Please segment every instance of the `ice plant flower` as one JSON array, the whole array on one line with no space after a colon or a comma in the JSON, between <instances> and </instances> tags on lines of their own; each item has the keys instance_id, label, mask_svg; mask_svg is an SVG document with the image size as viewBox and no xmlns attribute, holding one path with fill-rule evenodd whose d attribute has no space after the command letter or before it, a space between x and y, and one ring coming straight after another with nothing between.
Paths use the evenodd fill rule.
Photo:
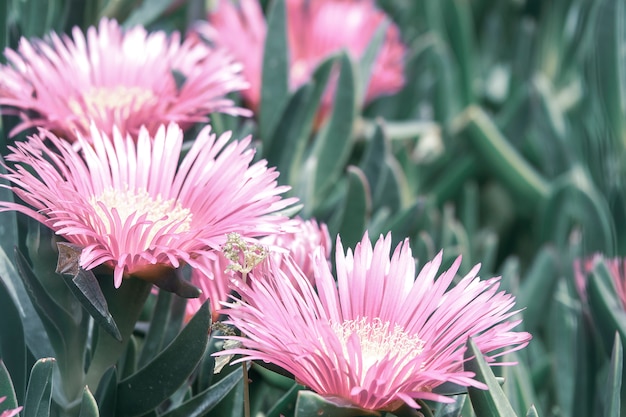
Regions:
<instances>
[{"instance_id":1,"label":"ice plant flower","mask_svg":"<svg viewBox=\"0 0 626 417\"><path fill-rule=\"evenodd\" d=\"M287 30L290 65L289 83L292 90L309 81L316 67L327 57L345 48L356 60L362 57L376 31L387 19L386 15L377 8L373 0L287 0ZM267 29L265 20L258 0L219 0L216 8L209 16L209 20L216 30L213 35L217 43L228 48L244 65L243 72L251 87L242 93L249 106L256 111L260 103L263 52ZM384 43L375 61L364 100L368 102L379 96L398 92L404 84L403 63L406 47L400 42L400 34L396 25L390 23L386 30ZM332 105L332 87L324 96L318 119L326 114Z\"/></svg>"},{"instance_id":2,"label":"ice plant flower","mask_svg":"<svg viewBox=\"0 0 626 417\"><path fill-rule=\"evenodd\" d=\"M283 264L284 256L290 256L306 278L314 284L314 269L313 254L320 249L325 259L330 260L332 243L327 226L323 223L319 223L313 219L305 220L296 216L290 223L291 230L284 233L269 235L258 240L259 244L267 247L269 255L273 258L276 265L280 268ZM199 298L188 300L186 314L189 319L194 315L207 298L211 300L211 307L214 319L218 317L217 311L221 308L221 302L227 301L231 288L230 283L234 275L228 270L231 262L220 250L211 262L211 275L206 275L200 270L192 271L192 283L203 291Z\"/></svg>"},{"instance_id":3,"label":"ice plant flower","mask_svg":"<svg viewBox=\"0 0 626 417\"><path fill-rule=\"evenodd\" d=\"M179 165L183 141L183 131L174 123L159 128L154 136L146 129L140 129L136 143L130 135L124 136L115 130L112 139L92 127L91 143L79 135L80 153L69 143L44 130L12 148L6 160L18 164L1 177L12 183L14 193L27 204L0 202L0 211L17 210L44 224L69 241L83 248L79 265L88 270L104 263L114 269L114 284L119 287L124 276L150 277L152 272L161 268L177 268L182 263L209 272L206 255L224 243L228 232L232 232L251 237L280 232L286 217L270 214L293 203L295 199L281 199L280 195L289 188L277 185L278 172L268 168L265 159L252 164L254 150L249 147L251 138L230 142L231 132L216 136L208 125L203 129Z\"/></svg>"},{"instance_id":4,"label":"ice plant flower","mask_svg":"<svg viewBox=\"0 0 626 417\"><path fill-rule=\"evenodd\" d=\"M574 272L576 288L582 301L586 304L588 300L587 293L587 276L591 273L598 262L604 262L610 274L617 296L621 303L622 308L626 311L626 259L620 258L606 258L600 254L596 254L592 256L584 259L576 259L574 262Z\"/></svg>"},{"instance_id":5,"label":"ice plant flower","mask_svg":"<svg viewBox=\"0 0 626 417\"><path fill-rule=\"evenodd\" d=\"M225 94L247 87L240 73L241 65L234 62L229 53L198 42L195 36L182 39L177 31L169 35L162 31L151 33L139 26L123 31L116 21L103 18L97 27L90 27L85 35L76 26L72 31L72 37L51 33L47 39L21 39L17 50L5 49L7 65L0 65L0 105L5 113L18 113L23 120L10 134L15 134L33 126L46 128L69 140L74 140L76 130L85 137L89 134L90 125L93 121L99 129L110 136L115 125L124 134L137 135L142 125L153 135L160 124L175 122L182 126L200 121L205 122L209 113L222 112L236 115L249 114L247 110L237 108Z\"/></svg>"},{"instance_id":6,"label":"ice plant flower","mask_svg":"<svg viewBox=\"0 0 626 417\"><path fill-rule=\"evenodd\" d=\"M253 273L248 285L239 288L243 300L230 303L224 313L230 315L227 323L238 327L246 337L224 336L242 343L243 347L223 351L215 355L242 354L241 360L263 360L281 367L294 375L296 380L322 396L343 401L366 410L393 411L404 403L416 408L420 407L415 398L447 402L451 400L432 391L445 382L486 389L484 385L473 379L474 374L463 370L465 344L471 336L489 362L499 355L524 347L532 337L527 333L511 331L521 321L513 319L514 297L499 290L499 277L482 280L476 276L481 265L476 266L453 287L449 289L461 262L460 256L450 268L435 279L442 260L442 253L426 264L415 279L415 263L407 240L398 245L390 259L391 235L381 236L372 248L367 232L354 251L350 250L345 254L339 238L336 247L336 281L324 256L316 255L315 274L316 290L296 266L277 268L270 265Z\"/></svg>"},{"instance_id":7,"label":"ice plant flower","mask_svg":"<svg viewBox=\"0 0 626 417\"><path fill-rule=\"evenodd\" d=\"M6 410L0 413L0 417L12 417L17 416L22 409L24 407L19 407L14 409ZM0 403L4 402L6 398L6 396L2 396L4 397L0 397Z\"/></svg>"}]
</instances>

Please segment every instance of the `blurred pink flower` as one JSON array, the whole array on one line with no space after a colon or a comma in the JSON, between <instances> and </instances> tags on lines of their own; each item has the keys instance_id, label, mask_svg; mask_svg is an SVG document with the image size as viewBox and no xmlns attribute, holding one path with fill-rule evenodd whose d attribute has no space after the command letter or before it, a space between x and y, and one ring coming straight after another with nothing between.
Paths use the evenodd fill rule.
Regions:
<instances>
[{"instance_id":1,"label":"blurred pink flower","mask_svg":"<svg viewBox=\"0 0 626 417\"><path fill-rule=\"evenodd\" d=\"M247 84L239 73L241 68L225 50L211 48L192 37L181 40L181 35L176 32L169 35L162 31L150 33L140 26L124 31L115 20L100 20L98 28L90 26L85 36L77 26L72 31L72 37L51 33L47 39L20 40L18 50L5 49L5 55L9 64L0 66L0 103L4 113L15 113L21 116L22 122L12 131L12 135L31 127L43 127L70 141L75 140L77 132L88 137L92 121L102 131L110 136L115 125L124 134L137 135L141 126L145 125L152 135L160 125L175 122L183 126L191 123L207 121L207 113L222 112L237 115L249 115L249 111L235 107L226 94L246 88Z\"/></svg>"},{"instance_id":2,"label":"blurred pink flower","mask_svg":"<svg viewBox=\"0 0 626 417\"><path fill-rule=\"evenodd\" d=\"M582 301L587 304L587 284L588 276L593 270L595 266L598 262L604 262L609 271L618 297L624 310L626 310L626 259L616 258L606 258L600 254L596 254L582 260L577 258L574 262L574 271L576 288Z\"/></svg>"},{"instance_id":3,"label":"blurred pink flower","mask_svg":"<svg viewBox=\"0 0 626 417\"><path fill-rule=\"evenodd\" d=\"M0 417L12 417L17 416L22 409L24 407L19 407L14 409L8 410L6 410L1 413L0 412ZM4 402L6 398L6 396L2 396L4 397L0 397L0 403Z\"/></svg>"},{"instance_id":4,"label":"blurred pink flower","mask_svg":"<svg viewBox=\"0 0 626 417\"><path fill-rule=\"evenodd\" d=\"M373 0L287 0L287 32L290 57L289 85L294 90L309 81L316 67L327 57L345 48L356 59L361 59L376 30L388 19L385 14L377 9ZM258 0L219 0L216 10L209 15L209 20L216 30L211 33L218 44L227 47L244 65L243 75L250 83L250 88L242 92L249 106L257 112L260 102L263 50L266 36L266 22ZM398 92L404 85L404 63L405 47L401 42L398 27L391 23L387 28L385 41L374 64L365 97L366 103L379 96ZM324 96L318 119L323 118L332 106L333 93L331 87Z\"/></svg>"},{"instance_id":5,"label":"blurred pink flower","mask_svg":"<svg viewBox=\"0 0 626 417\"><path fill-rule=\"evenodd\" d=\"M313 254L321 248L324 258L329 261L332 244L327 227L324 223L319 224L314 220L304 220L300 218L295 218L290 222L291 232L269 235L260 239L259 244L269 247L269 254L273 259L277 267L282 267L284 256L290 256L308 280L314 283L314 269ZM231 273L226 271L231 262L230 262L221 251L216 254L216 258L211 260L211 273L207 275L199 270L192 271L192 284L201 289L203 293L197 298L188 300L186 314L189 319L194 315L207 298L211 300L211 308L213 312L213 318L217 319L218 315L217 311L221 309L220 303L226 301L230 292Z\"/></svg>"},{"instance_id":6,"label":"blurred pink flower","mask_svg":"<svg viewBox=\"0 0 626 417\"><path fill-rule=\"evenodd\" d=\"M499 277L481 281L477 276L479 264L452 288L448 290L461 262L460 256L448 270L435 279L442 260L441 252L433 261L426 264L415 279L415 263L407 241L397 246L390 260L391 236L380 237L373 249L367 233L355 250L344 254L341 242L337 239L336 263L337 281L333 276L327 262L318 251L315 267L316 292L309 281L292 262L279 269L269 265L261 277L256 269L247 286L239 288L243 301L230 303L223 313L230 315L227 323L236 326L247 337L227 336L242 343L243 347L220 352L215 355L242 354L241 360L261 360L278 365L294 375L297 381L323 396L341 399L364 409L392 411L404 403L418 409L417 399L451 402L449 398L431 391L445 382L481 388L487 387L473 379L473 373L462 370L467 339L471 336L490 362L497 356L524 347L532 337L528 333L511 331L521 320L506 321L513 316L514 297L499 290Z\"/></svg>"},{"instance_id":7,"label":"blurred pink flower","mask_svg":"<svg viewBox=\"0 0 626 417\"><path fill-rule=\"evenodd\" d=\"M235 232L247 237L261 236L281 231L286 217L270 214L293 203L295 199L281 199L280 194L288 190L286 186L277 186L278 171L267 168L265 159L253 164L254 150L249 148L251 138L230 142L230 131L218 137L206 126L200 133L180 164L184 132L173 122L167 127L161 126L153 137L146 129L140 129L137 141L115 130L111 140L94 127L91 133L92 145L79 135L82 154L75 151L71 144L44 130L24 143L16 143L6 160L19 164L2 177L13 183L12 191L28 205L0 201L0 211L17 210L44 224L69 241L83 247L79 264L87 270L104 263L113 268L116 288L120 286L123 276L130 274L141 277L164 267L178 267L182 262L209 272L207 253L223 244L227 233Z\"/></svg>"}]
</instances>

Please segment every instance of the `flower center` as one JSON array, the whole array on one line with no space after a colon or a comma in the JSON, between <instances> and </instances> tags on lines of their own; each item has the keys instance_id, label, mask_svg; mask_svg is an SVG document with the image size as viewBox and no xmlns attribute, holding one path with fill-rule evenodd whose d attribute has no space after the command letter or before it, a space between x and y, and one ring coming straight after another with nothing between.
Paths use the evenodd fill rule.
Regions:
<instances>
[{"instance_id":1,"label":"flower center","mask_svg":"<svg viewBox=\"0 0 626 417\"><path fill-rule=\"evenodd\" d=\"M397 325L392 326L389 321L383 322L379 317L372 320L364 317L356 320L347 320L342 323L331 323L332 329L339 338L342 344L345 353L347 356L348 342L354 333L358 337L361 349L363 365L363 369L367 370L385 357L394 357L398 359L403 363L418 356L423 350L425 342L416 335L412 335L404 331L404 327Z\"/></svg>"},{"instance_id":2,"label":"flower center","mask_svg":"<svg viewBox=\"0 0 626 417\"><path fill-rule=\"evenodd\" d=\"M143 106L152 104L157 102L157 98L152 90L135 86L128 87L119 85L112 87L93 87L83 94L82 99L71 98L69 102L70 109L77 115L84 115L89 119L88 115L101 114L105 114L111 110L116 110L120 112L120 116L129 116L131 113L139 111Z\"/></svg>"},{"instance_id":3,"label":"flower center","mask_svg":"<svg viewBox=\"0 0 626 417\"><path fill-rule=\"evenodd\" d=\"M122 225L132 216L136 219L145 215L146 224L143 229L148 233L144 250L148 249L154 236L164 227L171 226L165 231L169 234L176 233L183 233L190 230L192 215L189 209L185 208L176 199L165 200L159 195L155 198L144 189L127 189L123 190L108 188L101 195L91 197L89 203L94 209L97 215L104 223L107 234L112 234L114 226L102 206L106 207L106 212L111 213L111 209L115 208L120 218Z\"/></svg>"}]
</instances>

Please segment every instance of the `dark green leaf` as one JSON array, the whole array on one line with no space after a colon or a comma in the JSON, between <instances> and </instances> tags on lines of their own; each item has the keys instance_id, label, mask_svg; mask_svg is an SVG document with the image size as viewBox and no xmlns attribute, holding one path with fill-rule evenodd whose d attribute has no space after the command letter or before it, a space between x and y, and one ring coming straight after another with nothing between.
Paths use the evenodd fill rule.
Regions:
<instances>
[{"instance_id":1,"label":"dark green leaf","mask_svg":"<svg viewBox=\"0 0 626 417\"><path fill-rule=\"evenodd\" d=\"M115 367L110 367L104 374L98 384L95 396L100 411L102 416L111 416L115 415L117 396L117 372Z\"/></svg>"},{"instance_id":2,"label":"dark green leaf","mask_svg":"<svg viewBox=\"0 0 626 417\"><path fill-rule=\"evenodd\" d=\"M9 372L6 367L4 362L0 359L0 393L2 393L0 396L4 396L8 397L0 404L0 412L5 410L18 408L18 404L14 387Z\"/></svg>"},{"instance_id":3,"label":"dark green leaf","mask_svg":"<svg viewBox=\"0 0 626 417\"><path fill-rule=\"evenodd\" d=\"M348 168L348 187L341 211L339 231L344 245L351 247L361 240L366 227L367 221L371 213L371 197L369 185L365 176L361 170L353 165Z\"/></svg>"},{"instance_id":4,"label":"dark green leaf","mask_svg":"<svg viewBox=\"0 0 626 417\"><path fill-rule=\"evenodd\" d=\"M8 367L19 404L23 402L26 385L26 350L23 327L19 313L6 288L3 281L0 281L0 357ZM4 392L0 388L0 393Z\"/></svg>"},{"instance_id":5,"label":"dark green leaf","mask_svg":"<svg viewBox=\"0 0 626 417\"><path fill-rule=\"evenodd\" d=\"M54 358L43 358L36 362L31 371L30 377L25 400L23 413L24 417L49 417L50 413L50 409L52 388L52 374L55 362Z\"/></svg>"},{"instance_id":6,"label":"dark green leaf","mask_svg":"<svg viewBox=\"0 0 626 417\"><path fill-rule=\"evenodd\" d=\"M340 74L329 122L324 125L316 137L312 157L315 165L314 184L314 192L315 200L323 199L328 190L337 180L343 171L353 145L352 134L356 111L356 98L355 69L347 53L342 53L340 57Z\"/></svg>"},{"instance_id":7,"label":"dark green leaf","mask_svg":"<svg viewBox=\"0 0 626 417\"><path fill-rule=\"evenodd\" d=\"M525 326L529 329L534 329L544 321L551 303L553 302L553 296L555 289L558 276L557 269L557 255L553 249L549 247L544 247L539 251L525 277L522 283L516 299L516 305L525 309L523 312Z\"/></svg>"},{"instance_id":8,"label":"dark green leaf","mask_svg":"<svg viewBox=\"0 0 626 417\"><path fill-rule=\"evenodd\" d=\"M267 33L264 47L261 89L261 100L259 112L259 121L260 135L263 141L263 146L269 148L273 137L273 132L288 100L289 88L289 59L288 54L285 0L275 0L272 4L268 13L267 24Z\"/></svg>"},{"instance_id":9,"label":"dark green leaf","mask_svg":"<svg viewBox=\"0 0 626 417\"><path fill-rule=\"evenodd\" d=\"M291 414L295 405L296 400L299 392L305 388L303 386L295 383L273 406L267 413L266 417L279 417L284 414ZM286 410L291 407L288 411Z\"/></svg>"},{"instance_id":10,"label":"dark green leaf","mask_svg":"<svg viewBox=\"0 0 626 417\"><path fill-rule=\"evenodd\" d=\"M150 326L147 334L144 340L138 365L140 368L144 366L153 359L156 354L161 350L165 331L169 322L169 317L170 307L173 297L172 293L161 290L158 295L156 304L154 308L153 315L150 321Z\"/></svg>"},{"instance_id":11,"label":"dark green leaf","mask_svg":"<svg viewBox=\"0 0 626 417\"><path fill-rule=\"evenodd\" d=\"M618 298L614 285L611 273L604 262L599 262L595 266L587 281L587 293L592 314L594 318L594 322L598 327L608 350L616 330L622 338L622 345L626 339L626 315Z\"/></svg>"},{"instance_id":12,"label":"dark green leaf","mask_svg":"<svg viewBox=\"0 0 626 417\"><path fill-rule=\"evenodd\" d=\"M99 417L99 411L98 406L94 397L90 392L88 387L85 387L83 392L81 404L80 409L79 417Z\"/></svg>"},{"instance_id":13,"label":"dark green leaf","mask_svg":"<svg viewBox=\"0 0 626 417\"><path fill-rule=\"evenodd\" d=\"M489 366L474 341L470 337L465 355L466 360L464 367L466 371L470 371L475 373L475 379L487 385L488 390L483 390L471 387L468 387L468 392L476 415L483 416L516 417L515 413L502 390Z\"/></svg>"},{"instance_id":14,"label":"dark green leaf","mask_svg":"<svg viewBox=\"0 0 626 417\"><path fill-rule=\"evenodd\" d=\"M178 389L186 380L195 368L204 353L207 346L211 315L207 302L205 302L177 338L149 363L133 375L123 380L118 384L117 415L122 416L139 416L155 408ZM185 358L184 362L179 360Z\"/></svg>"},{"instance_id":15,"label":"dark green leaf","mask_svg":"<svg viewBox=\"0 0 626 417\"><path fill-rule=\"evenodd\" d=\"M623 359L623 349L620 336L617 332L615 336L606 386L604 391L604 395L602 407L603 411L602 415L606 417L620 417L620 413L621 399L620 395L622 383Z\"/></svg>"},{"instance_id":16,"label":"dark green leaf","mask_svg":"<svg viewBox=\"0 0 626 417\"><path fill-rule=\"evenodd\" d=\"M311 391L304 390L298 392L298 396L296 406L295 417L315 417L319 416L330 417L380 416L380 413L373 411L361 409L353 406L347 403L343 404L337 400L336 402L321 396Z\"/></svg>"},{"instance_id":17,"label":"dark green leaf","mask_svg":"<svg viewBox=\"0 0 626 417\"><path fill-rule=\"evenodd\" d=\"M224 378L212 386L187 401L177 408L163 415L162 417L199 417L204 415L212 409L230 392L234 389L241 380L243 376L243 372L234 371Z\"/></svg>"}]
</instances>

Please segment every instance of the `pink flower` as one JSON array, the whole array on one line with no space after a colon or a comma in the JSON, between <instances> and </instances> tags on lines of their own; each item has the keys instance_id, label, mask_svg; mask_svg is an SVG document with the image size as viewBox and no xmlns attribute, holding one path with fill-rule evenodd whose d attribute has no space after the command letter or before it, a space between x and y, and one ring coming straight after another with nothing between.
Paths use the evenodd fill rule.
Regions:
<instances>
[{"instance_id":1,"label":"pink flower","mask_svg":"<svg viewBox=\"0 0 626 417\"><path fill-rule=\"evenodd\" d=\"M329 260L332 244L327 227L324 223L319 224L314 220L304 220L298 217L290 222L291 232L270 235L260 239L259 244L267 246L271 257L279 269L283 264L283 259L286 255L292 257L293 261L309 281L314 282L314 267L313 254L320 249L325 259ZM226 301L230 292L230 285L232 278L232 273L226 271L231 263L221 251L211 261L211 272L208 276L199 270L192 271L192 283L203 291L200 297L188 300L186 313L187 317L191 318L207 298L211 300L211 305L214 320L220 315L216 312L221 308L220 303ZM278 250L283 249L287 254Z\"/></svg>"},{"instance_id":2,"label":"pink flower","mask_svg":"<svg viewBox=\"0 0 626 417\"><path fill-rule=\"evenodd\" d=\"M321 395L345 401L362 409L392 411L404 403L419 408L414 398L450 402L446 397L431 391L446 381L466 386L487 388L473 379L473 373L462 370L467 339L471 336L489 361L502 354L524 347L532 337L527 333L510 331L521 321L506 321L517 313L513 311L514 297L499 290L499 277L482 281L477 276L479 264L452 288L448 290L461 262L460 256L448 270L435 279L442 260L441 252L432 262L427 263L415 279L415 263L407 241L397 246L390 260L391 236L380 237L373 249L366 233L355 249L344 254L341 242L337 240L336 263L337 281L331 273L331 269L318 251L315 268L317 292L294 264L279 269L269 265L261 275L258 270L251 276L250 285L241 287L242 302L231 302L223 313L230 315L228 323L237 327L246 337L229 336L225 338L241 341L243 347L220 352L215 355L242 354L241 360L262 360L276 364L294 375L296 380Z\"/></svg>"},{"instance_id":3,"label":"pink flower","mask_svg":"<svg viewBox=\"0 0 626 417\"><path fill-rule=\"evenodd\" d=\"M69 140L75 140L76 131L86 137L89 133L92 122L107 135L112 135L114 125L124 134L137 135L142 125L153 135L160 125L175 122L183 126L193 123L207 121L207 114L218 111L236 115L249 115L247 110L237 108L225 95L248 86L239 73L241 66L233 62L226 50L210 48L191 37L182 41L179 32L168 35L161 30L150 34L142 26L123 31L115 20L101 19L98 28L90 26L85 36L76 26L72 32L73 39L66 35L51 33L47 39L21 40L17 51L6 49L5 55L9 64L0 66L0 103L6 113L17 113L23 121L12 131L12 135L33 126L46 128Z\"/></svg>"},{"instance_id":4,"label":"pink flower","mask_svg":"<svg viewBox=\"0 0 626 417\"><path fill-rule=\"evenodd\" d=\"M596 254L583 260L577 258L574 262L574 271L576 287L582 302L587 303L587 276L591 273L598 262L604 262L610 273L617 295L621 302L622 306L626 311L626 259L614 258L606 258L600 254Z\"/></svg>"},{"instance_id":5,"label":"pink flower","mask_svg":"<svg viewBox=\"0 0 626 417\"><path fill-rule=\"evenodd\" d=\"M295 89L309 81L315 68L327 57L345 48L356 60L362 57L376 30L387 18L383 12L377 9L373 0L287 0L288 43L290 56L290 88ZM217 8L208 18L216 30L213 34L218 44L228 47L244 66L243 74L250 83L250 88L242 93L251 108L256 111L260 103L263 51L266 34L266 23L258 0L240 0L236 3L230 0L219 0ZM376 59L364 100L368 102L379 96L398 92L404 86L403 63L406 48L401 42L398 27L391 23L387 28L385 41ZM325 95L318 118L323 118L331 108L333 96L331 87Z\"/></svg>"},{"instance_id":6,"label":"pink flower","mask_svg":"<svg viewBox=\"0 0 626 417\"><path fill-rule=\"evenodd\" d=\"M136 143L131 136L123 136L115 129L112 140L94 127L91 132L92 145L80 135L78 141L82 148L82 154L75 151L71 144L44 130L25 143L17 143L7 158L11 162L27 165L8 169L8 174L1 176L13 183L12 191L30 206L0 201L0 210L17 210L44 224L69 241L84 248L80 257L80 265L87 270L105 263L114 269L115 285L119 287L125 275L146 276L162 267L175 268L184 263L209 272L207 254L225 242L227 233L234 232L251 237L280 232L286 217L270 214L293 203L294 199L281 200L280 195L289 188L277 185L278 172L267 168L265 159L253 164L254 151L248 148L251 138L230 142L230 131L218 137L207 127L202 130L180 164L183 139L183 132L176 124L161 126L153 137L145 128L140 129Z\"/></svg>"},{"instance_id":7,"label":"pink flower","mask_svg":"<svg viewBox=\"0 0 626 417\"><path fill-rule=\"evenodd\" d=\"M0 413L0 417L12 417L17 416L20 411L21 411L23 407L19 407L14 409L8 410L6 410ZM0 403L4 402L6 398L6 396L2 396L4 397L0 397Z\"/></svg>"}]
</instances>

